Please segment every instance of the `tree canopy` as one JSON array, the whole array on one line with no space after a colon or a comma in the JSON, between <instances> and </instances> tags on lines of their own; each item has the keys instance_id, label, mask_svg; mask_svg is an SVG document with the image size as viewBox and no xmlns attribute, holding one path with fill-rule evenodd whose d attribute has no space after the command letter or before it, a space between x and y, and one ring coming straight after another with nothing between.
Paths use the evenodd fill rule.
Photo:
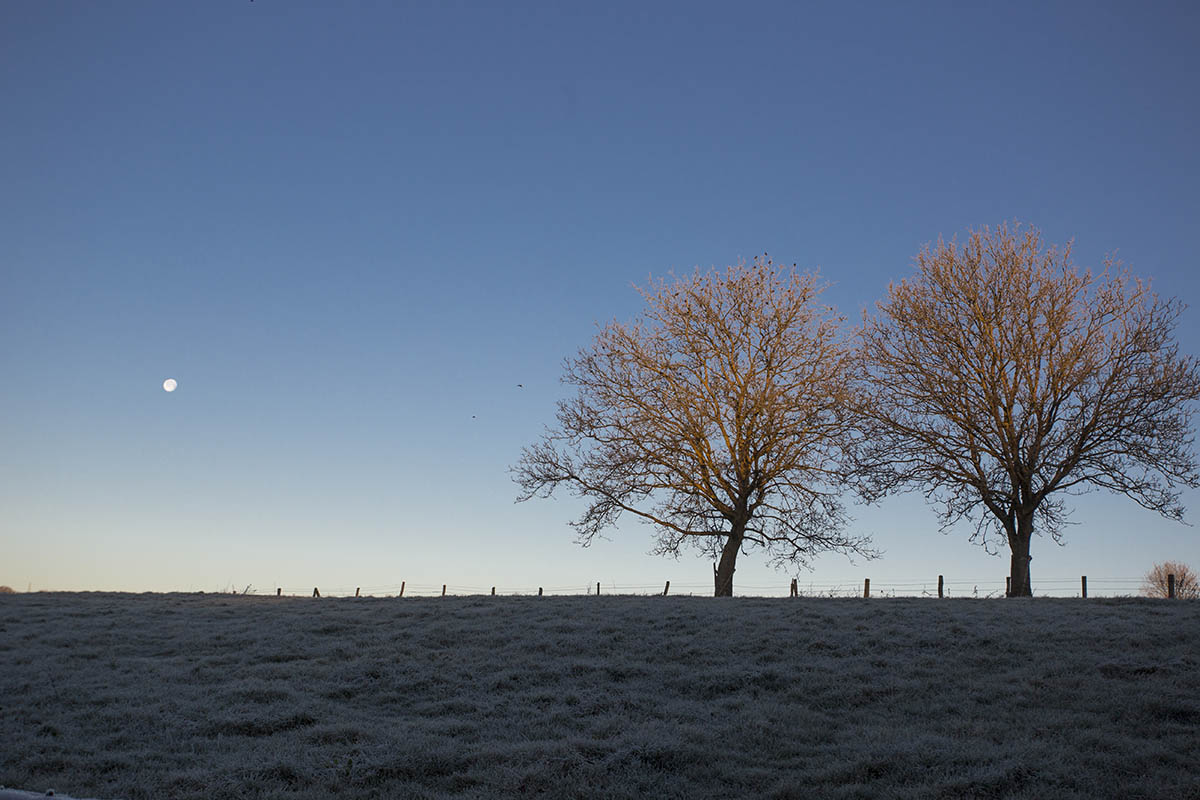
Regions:
<instances>
[{"instance_id":1,"label":"tree canopy","mask_svg":"<svg viewBox=\"0 0 1200 800\"><path fill-rule=\"evenodd\" d=\"M760 547L775 565L803 565L816 553L831 551L872 556L868 538L846 534L838 470L850 423L847 412L852 347L842 332L843 318L821 301L817 276L783 268L764 256L746 264L651 284L638 290L646 306L633 323L611 322L600 330L592 343L566 362L563 381L576 389L575 397L559 402L556 426L525 451L513 471L522 500L549 495L562 485L590 503L573 524L583 546L627 513L653 527L656 553L676 555L689 543L719 559L714 578L716 595L731 595L736 558L743 548Z\"/></svg>"},{"instance_id":2,"label":"tree canopy","mask_svg":"<svg viewBox=\"0 0 1200 800\"><path fill-rule=\"evenodd\" d=\"M869 500L901 489L918 490L940 505L944 527L967 518L976 522L974 538L987 546L996 534L1011 550L1012 595L1030 595L1029 546L1036 525L1059 541L1068 509L1064 497L1094 488L1115 491L1170 519L1183 519L1179 488L1200 486L1192 445L1194 404L1200 396L1200 375L1195 358L1181 354L1172 334L1183 305L1162 299L1110 258L1099 276L1075 267L1070 247L1044 246L1038 230L1004 226L971 232L965 244L938 242L917 254L915 276L894 284L861 328L855 407L860 417L858 460L860 484Z\"/></svg>"}]
</instances>

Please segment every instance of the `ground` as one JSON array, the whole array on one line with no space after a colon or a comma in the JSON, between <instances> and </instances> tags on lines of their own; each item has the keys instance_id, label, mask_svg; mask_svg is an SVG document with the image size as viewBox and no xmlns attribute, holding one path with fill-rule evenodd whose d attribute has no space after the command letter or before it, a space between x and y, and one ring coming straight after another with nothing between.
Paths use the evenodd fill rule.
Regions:
<instances>
[{"instance_id":1,"label":"ground","mask_svg":"<svg viewBox=\"0 0 1200 800\"><path fill-rule=\"evenodd\" d=\"M991 798L1200 797L1200 602L1138 599L833 599L658 597L491 597L318 599L216 595L34 594L0 596L0 705L5 733L0 748L0 785L98 798L542 797Z\"/></svg>"}]
</instances>

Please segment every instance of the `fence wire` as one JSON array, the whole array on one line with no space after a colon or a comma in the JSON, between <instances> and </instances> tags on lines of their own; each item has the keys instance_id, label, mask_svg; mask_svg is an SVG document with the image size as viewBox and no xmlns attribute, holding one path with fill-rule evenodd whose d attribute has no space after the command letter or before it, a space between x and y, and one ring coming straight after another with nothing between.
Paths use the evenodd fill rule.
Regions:
<instances>
[{"instance_id":1,"label":"fence wire","mask_svg":"<svg viewBox=\"0 0 1200 800\"><path fill-rule=\"evenodd\" d=\"M422 597L495 595L500 596L596 596L597 582L539 586L525 585L430 584L405 582L364 586L274 586L269 591L252 585L233 593L254 595L313 596L316 589L322 597ZM668 590L665 581L657 583L637 583L623 584L599 582L599 595L663 595L685 595L708 596L713 592L713 582L671 582ZM937 597L938 581L936 577L924 580L870 580L870 597L875 598L902 597ZM972 580L943 578L942 587L944 597L1004 597L1006 580L993 578ZM1145 582L1142 577L1097 577L1087 576L1087 593L1089 597L1141 596ZM796 586L799 597L863 597L864 579L820 582L797 580ZM1056 597L1080 597L1082 593L1081 577L1032 580L1033 596ZM734 595L744 597L788 597L792 591L789 580L776 583L734 583Z\"/></svg>"}]
</instances>

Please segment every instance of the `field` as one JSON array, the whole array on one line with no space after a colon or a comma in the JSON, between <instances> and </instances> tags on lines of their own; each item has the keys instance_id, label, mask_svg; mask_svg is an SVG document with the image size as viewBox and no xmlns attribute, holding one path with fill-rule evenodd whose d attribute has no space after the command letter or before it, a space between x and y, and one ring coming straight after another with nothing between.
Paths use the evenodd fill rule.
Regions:
<instances>
[{"instance_id":1,"label":"field","mask_svg":"<svg viewBox=\"0 0 1200 800\"><path fill-rule=\"evenodd\" d=\"M662 597L490 597L321 599L210 595L36 594L0 595L0 786L102 798L435 798L439 797L768 798L1200 798L1200 602L1129 599L821 599Z\"/></svg>"}]
</instances>

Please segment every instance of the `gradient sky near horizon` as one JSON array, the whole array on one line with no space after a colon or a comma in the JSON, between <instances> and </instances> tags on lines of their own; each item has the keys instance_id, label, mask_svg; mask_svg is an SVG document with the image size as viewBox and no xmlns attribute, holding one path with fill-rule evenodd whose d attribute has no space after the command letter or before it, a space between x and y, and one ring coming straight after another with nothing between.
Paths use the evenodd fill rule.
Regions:
<instances>
[{"instance_id":1,"label":"gradient sky near horizon","mask_svg":"<svg viewBox=\"0 0 1200 800\"><path fill-rule=\"evenodd\" d=\"M517 504L508 468L553 419L563 359L588 343L598 324L638 313L635 281L769 254L823 273L831 300L852 319L910 270L923 243L1012 219L1037 225L1051 243L1075 239L1078 264L1095 267L1112 251L1160 291L1191 304L1177 332L1184 351L1200 355L1200 281L1195 244L1200 216L1200 7L1187 3L462 3L229 2L7 2L0 10L0 583L19 589L191 591L416 587L661 587L711 593L711 563L694 553L677 561L650 556L650 531L631 520L586 550L566 524L583 506L571 497ZM806 585L956 581L1003 583L1008 561L967 542L967 527L944 536L919 495L851 511L885 556L871 563L824 555L797 576ZM1080 496L1065 547L1034 541L1034 592L1056 580L1135 578L1168 557L1200 566L1200 534L1111 495ZM735 592L782 593L795 573L773 571L754 553L740 559ZM1200 519L1200 492L1186 493L1190 521Z\"/></svg>"}]
</instances>

